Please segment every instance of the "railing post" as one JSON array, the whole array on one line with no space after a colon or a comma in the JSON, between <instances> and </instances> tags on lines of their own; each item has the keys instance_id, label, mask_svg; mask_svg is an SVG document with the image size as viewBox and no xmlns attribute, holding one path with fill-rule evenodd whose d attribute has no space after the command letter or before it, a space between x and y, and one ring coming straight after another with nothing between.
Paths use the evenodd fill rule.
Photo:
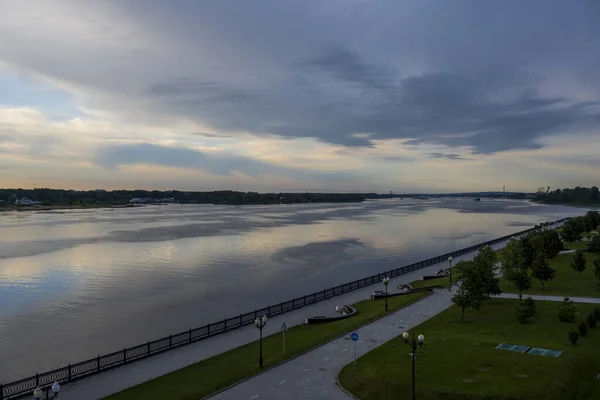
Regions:
<instances>
[{"instance_id":1,"label":"railing post","mask_svg":"<svg viewBox=\"0 0 600 400\"><path fill-rule=\"evenodd\" d=\"M303 305L306 305L306 295L304 295L303 298Z\"/></svg>"},{"instance_id":2,"label":"railing post","mask_svg":"<svg viewBox=\"0 0 600 400\"><path fill-rule=\"evenodd\" d=\"M169 348L172 348L172 336L170 333L169 338Z\"/></svg>"},{"instance_id":3,"label":"railing post","mask_svg":"<svg viewBox=\"0 0 600 400\"><path fill-rule=\"evenodd\" d=\"M282 303L281 301L280 306L281 313L283 313L283 301Z\"/></svg>"},{"instance_id":4,"label":"railing post","mask_svg":"<svg viewBox=\"0 0 600 400\"><path fill-rule=\"evenodd\" d=\"M271 317L271 307L269 304L268 309L268 315L266 316Z\"/></svg>"},{"instance_id":5,"label":"railing post","mask_svg":"<svg viewBox=\"0 0 600 400\"><path fill-rule=\"evenodd\" d=\"M148 340L147 347L147 355L149 356L151 352L150 346L150 342Z\"/></svg>"},{"instance_id":6,"label":"railing post","mask_svg":"<svg viewBox=\"0 0 600 400\"><path fill-rule=\"evenodd\" d=\"M126 352L127 348L124 348L123 353L123 361L125 365L127 362Z\"/></svg>"},{"instance_id":7,"label":"railing post","mask_svg":"<svg viewBox=\"0 0 600 400\"><path fill-rule=\"evenodd\" d=\"M4 399L3 392L3 384L0 383L0 400L3 400Z\"/></svg>"},{"instance_id":8,"label":"railing post","mask_svg":"<svg viewBox=\"0 0 600 400\"><path fill-rule=\"evenodd\" d=\"M242 325L242 320L243 322L242 315L241 313L239 317L240 321L240 328Z\"/></svg>"},{"instance_id":9,"label":"railing post","mask_svg":"<svg viewBox=\"0 0 600 400\"><path fill-rule=\"evenodd\" d=\"M72 380L71 379L72 373L71 367L71 364L69 364L68 367L68 381Z\"/></svg>"},{"instance_id":10,"label":"railing post","mask_svg":"<svg viewBox=\"0 0 600 400\"><path fill-rule=\"evenodd\" d=\"M256 321L257 315L257 310L255 310L254 313L254 318Z\"/></svg>"},{"instance_id":11,"label":"railing post","mask_svg":"<svg viewBox=\"0 0 600 400\"><path fill-rule=\"evenodd\" d=\"M190 327L189 332L189 341L191 344L192 340L192 330Z\"/></svg>"},{"instance_id":12,"label":"railing post","mask_svg":"<svg viewBox=\"0 0 600 400\"><path fill-rule=\"evenodd\" d=\"M210 336L210 324L211 323L207 324L207 336Z\"/></svg>"},{"instance_id":13,"label":"railing post","mask_svg":"<svg viewBox=\"0 0 600 400\"><path fill-rule=\"evenodd\" d=\"M100 357L98 354L97 359L97 370L99 373L100 369Z\"/></svg>"}]
</instances>

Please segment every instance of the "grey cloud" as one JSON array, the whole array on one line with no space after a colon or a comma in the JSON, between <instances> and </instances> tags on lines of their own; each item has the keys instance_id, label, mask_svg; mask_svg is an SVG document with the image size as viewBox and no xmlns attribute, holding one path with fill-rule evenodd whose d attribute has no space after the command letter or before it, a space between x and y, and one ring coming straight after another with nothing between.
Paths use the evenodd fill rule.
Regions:
<instances>
[{"instance_id":1,"label":"grey cloud","mask_svg":"<svg viewBox=\"0 0 600 400\"><path fill-rule=\"evenodd\" d=\"M315 182L333 182L337 183L352 182L360 179L362 173L356 170L340 171L328 171L304 170L277 165L251 158L227 153L209 153L183 147L170 147L147 143L140 143L136 144L107 144L98 148L93 161L104 168L118 168L119 166L145 164L199 170L222 176L229 176L234 170L249 176L258 177L268 174L283 175L298 179L309 179Z\"/></svg>"},{"instance_id":2,"label":"grey cloud","mask_svg":"<svg viewBox=\"0 0 600 400\"><path fill-rule=\"evenodd\" d=\"M429 156L431 158L442 158L452 160L467 160L470 158L463 157L458 154L452 153L447 154L435 152L434 153L430 153Z\"/></svg>"},{"instance_id":3,"label":"grey cloud","mask_svg":"<svg viewBox=\"0 0 600 400\"><path fill-rule=\"evenodd\" d=\"M228 176L235 170L251 176L255 176L275 170L275 166L249 158L231 154L212 154L181 147L169 147L145 143L137 144L120 145L114 144L102 146L96 154L95 163L107 168L113 168L124 165L146 164L202 170L219 175Z\"/></svg>"},{"instance_id":4,"label":"grey cloud","mask_svg":"<svg viewBox=\"0 0 600 400\"><path fill-rule=\"evenodd\" d=\"M69 46L64 45L59 30L45 31L45 24L27 26L28 35L0 21L0 58L13 68L36 73L83 88L93 108L117 109L119 114L147 123L187 119L198 121L222 131L243 131L291 138L310 137L329 143L353 147L373 146L372 140L411 139L411 144L428 143L472 148L474 153L486 154L517 149L540 149L540 137L585 130L600 123L600 75L597 67L600 42L589 38L600 37L597 5L593 2L508 1L482 4L476 0L458 0L450 2L409 1L354 2L350 1L256 2L221 1L217 2L180 1L177 8L156 0L133 1L97 4L94 14L120 15L140 32L116 47L112 41L124 31L115 18L105 31L106 21L96 27L103 41L90 46L85 35L74 36L66 30ZM86 6L73 3L69 5L86 15ZM370 137L355 137L354 133L367 133ZM143 35L145 31L152 32L150 40Z\"/></svg>"},{"instance_id":5,"label":"grey cloud","mask_svg":"<svg viewBox=\"0 0 600 400\"><path fill-rule=\"evenodd\" d=\"M209 133L195 132L191 134L208 138L229 139L232 136L224 135Z\"/></svg>"}]
</instances>

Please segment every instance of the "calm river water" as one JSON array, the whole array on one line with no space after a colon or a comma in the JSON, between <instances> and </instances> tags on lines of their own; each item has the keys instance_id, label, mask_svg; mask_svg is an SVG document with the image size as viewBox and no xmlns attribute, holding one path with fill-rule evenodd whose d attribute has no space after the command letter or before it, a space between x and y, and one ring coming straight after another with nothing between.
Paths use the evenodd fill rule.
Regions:
<instances>
[{"instance_id":1,"label":"calm river water","mask_svg":"<svg viewBox=\"0 0 600 400\"><path fill-rule=\"evenodd\" d=\"M133 345L325 288L528 228L539 222L582 214L585 210L560 206L547 206L518 201L457 199L411 200L390 199L356 204L321 204L253 206L172 205L125 209L76 210L55 212L0 212L0 382L6 382Z\"/></svg>"}]
</instances>

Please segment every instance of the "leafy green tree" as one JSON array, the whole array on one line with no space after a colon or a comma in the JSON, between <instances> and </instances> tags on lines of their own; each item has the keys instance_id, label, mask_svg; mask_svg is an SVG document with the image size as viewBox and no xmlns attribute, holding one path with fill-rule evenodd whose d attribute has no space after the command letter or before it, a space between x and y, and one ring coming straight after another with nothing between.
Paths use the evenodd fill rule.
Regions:
<instances>
[{"instance_id":1,"label":"leafy green tree","mask_svg":"<svg viewBox=\"0 0 600 400\"><path fill-rule=\"evenodd\" d=\"M585 270L586 266L586 260L582 250L577 250L574 255L572 259L571 266L574 270L578 272L580 278L582 272Z\"/></svg>"},{"instance_id":2,"label":"leafy green tree","mask_svg":"<svg viewBox=\"0 0 600 400\"><path fill-rule=\"evenodd\" d=\"M556 257L564 248L563 244L560 238L560 236L556 230L549 230L541 232L541 236L543 243L544 248L548 259L552 259Z\"/></svg>"},{"instance_id":3,"label":"leafy green tree","mask_svg":"<svg viewBox=\"0 0 600 400\"><path fill-rule=\"evenodd\" d=\"M481 275L478 270L477 266L474 261L461 261L455 267L458 273L459 288L453 296L452 298L452 302L461 308L461 322L464 322L464 317L465 309L470 308L476 311L480 309L481 303L486 295L482 284Z\"/></svg>"},{"instance_id":4,"label":"leafy green tree","mask_svg":"<svg viewBox=\"0 0 600 400\"><path fill-rule=\"evenodd\" d=\"M574 346L577 342L579 338L579 334L574 330L570 330L568 336L569 340L572 344Z\"/></svg>"},{"instance_id":5,"label":"leafy green tree","mask_svg":"<svg viewBox=\"0 0 600 400\"><path fill-rule=\"evenodd\" d=\"M587 325L592 329L596 327L598 321L593 313L590 313L587 318L586 321L587 321Z\"/></svg>"},{"instance_id":6,"label":"leafy green tree","mask_svg":"<svg viewBox=\"0 0 600 400\"><path fill-rule=\"evenodd\" d=\"M587 251L589 252L596 253L600 253L600 235L596 235L588 244Z\"/></svg>"},{"instance_id":7,"label":"leafy green tree","mask_svg":"<svg viewBox=\"0 0 600 400\"><path fill-rule=\"evenodd\" d=\"M540 281L543 290L544 288L544 283L549 281L555 277L556 270L550 266L544 254L540 253L537 253L534 259L531 270L532 270L532 277Z\"/></svg>"},{"instance_id":8,"label":"leafy green tree","mask_svg":"<svg viewBox=\"0 0 600 400\"><path fill-rule=\"evenodd\" d=\"M588 325L584 322L582 321L579 326L578 328L580 336L586 336L588 331Z\"/></svg>"},{"instance_id":9,"label":"leafy green tree","mask_svg":"<svg viewBox=\"0 0 600 400\"><path fill-rule=\"evenodd\" d=\"M515 286L519 293L519 299L522 299L522 292L526 290L531 288L532 284L532 281L527 270L525 269L520 269L513 273L512 280Z\"/></svg>"},{"instance_id":10,"label":"leafy green tree","mask_svg":"<svg viewBox=\"0 0 600 400\"><path fill-rule=\"evenodd\" d=\"M528 268L532 265L536 251L533 241L535 235L529 234L520 239L521 244L523 251L523 265Z\"/></svg>"},{"instance_id":11,"label":"leafy green tree","mask_svg":"<svg viewBox=\"0 0 600 400\"><path fill-rule=\"evenodd\" d=\"M521 242L515 239L511 239L507 245L504 249L502 253L501 267L502 273L505 279L512 281L515 273L523 267L524 263L524 259L523 250Z\"/></svg>"},{"instance_id":12,"label":"leafy green tree","mask_svg":"<svg viewBox=\"0 0 600 400\"><path fill-rule=\"evenodd\" d=\"M581 239L581 235L578 231L575 224L570 221L572 220L567 220L569 221L566 221L562 228L562 236L565 241L569 244L571 244Z\"/></svg>"},{"instance_id":13,"label":"leafy green tree","mask_svg":"<svg viewBox=\"0 0 600 400\"><path fill-rule=\"evenodd\" d=\"M569 298L565 298L558 308L557 316L561 322L571 323L575 321L575 316L576 316L574 303Z\"/></svg>"},{"instance_id":14,"label":"leafy green tree","mask_svg":"<svg viewBox=\"0 0 600 400\"><path fill-rule=\"evenodd\" d=\"M500 294L501 292L499 283L499 279L495 276L495 272L497 260L497 256L489 244L488 246L482 247L474 258L473 261L481 283L483 292L487 294L488 301L491 301L491 296Z\"/></svg>"},{"instance_id":15,"label":"leafy green tree","mask_svg":"<svg viewBox=\"0 0 600 400\"><path fill-rule=\"evenodd\" d=\"M536 311L535 304L532 298L529 297L523 301L520 301L519 305L516 311L517 320L521 323L525 323L529 319L536 315Z\"/></svg>"}]
</instances>

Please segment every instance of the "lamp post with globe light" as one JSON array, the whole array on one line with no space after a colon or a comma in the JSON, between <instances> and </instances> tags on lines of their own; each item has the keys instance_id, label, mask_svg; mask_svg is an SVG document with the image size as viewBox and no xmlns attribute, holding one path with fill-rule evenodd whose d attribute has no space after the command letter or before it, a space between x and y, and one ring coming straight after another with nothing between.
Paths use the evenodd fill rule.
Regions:
<instances>
[{"instance_id":1,"label":"lamp post with globe light","mask_svg":"<svg viewBox=\"0 0 600 400\"><path fill-rule=\"evenodd\" d=\"M450 279L450 283L452 283L452 263L453 257L451 256L448 257L449 267Z\"/></svg>"},{"instance_id":2,"label":"lamp post with globe light","mask_svg":"<svg viewBox=\"0 0 600 400\"><path fill-rule=\"evenodd\" d=\"M383 280L383 282L385 286L385 311L388 312L388 285L390 281L390 278L386 276Z\"/></svg>"},{"instance_id":3,"label":"lamp post with globe light","mask_svg":"<svg viewBox=\"0 0 600 400\"><path fill-rule=\"evenodd\" d=\"M46 389L46 392L45 399L55 399L58 397L60 389L60 384L56 381L55 381L50 388ZM41 399L43 396L43 390L39 387L38 387L33 391L33 395L35 399ZM52 391L53 395L49 398L49 391Z\"/></svg>"},{"instance_id":4,"label":"lamp post with globe light","mask_svg":"<svg viewBox=\"0 0 600 400\"><path fill-rule=\"evenodd\" d=\"M415 356L417 348L423 346L425 337L422 334L418 335L416 341L414 335L414 331L411 339L409 341L409 336L410 336L408 332L404 332L402 335L405 343L411 347L412 351L411 356L412 354L412 400L415 400Z\"/></svg>"},{"instance_id":5,"label":"lamp post with globe light","mask_svg":"<svg viewBox=\"0 0 600 400\"><path fill-rule=\"evenodd\" d=\"M259 367L263 369L263 356L262 347L263 337L262 333L263 329L267 322L267 316L265 315L261 318L257 317L255 321L256 328L257 327L260 331L260 346Z\"/></svg>"}]
</instances>

